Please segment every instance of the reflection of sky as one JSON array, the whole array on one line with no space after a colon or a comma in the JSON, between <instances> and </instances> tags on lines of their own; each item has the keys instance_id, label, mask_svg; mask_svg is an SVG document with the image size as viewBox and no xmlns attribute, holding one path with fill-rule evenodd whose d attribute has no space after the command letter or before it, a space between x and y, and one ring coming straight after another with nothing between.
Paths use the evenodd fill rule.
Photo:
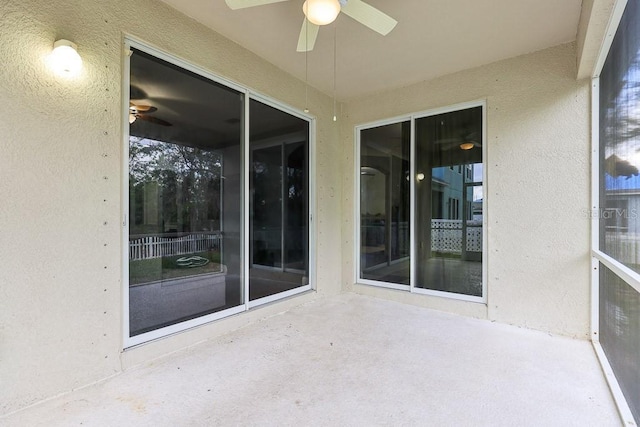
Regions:
<instances>
[{"instance_id":1,"label":"reflection of sky","mask_svg":"<svg viewBox=\"0 0 640 427\"><path fill-rule=\"evenodd\" d=\"M477 163L473 165L472 164L473 172L473 178L474 182L482 182L483 180L483 167L482 163Z\"/></svg>"},{"instance_id":2,"label":"reflection of sky","mask_svg":"<svg viewBox=\"0 0 640 427\"><path fill-rule=\"evenodd\" d=\"M482 186L477 186L473 188L473 201L482 201L483 199L483 190Z\"/></svg>"},{"instance_id":3,"label":"reflection of sky","mask_svg":"<svg viewBox=\"0 0 640 427\"><path fill-rule=\"evenodd\" d=\"M477 163L472 165L473 175L473 181L476 182L482 183L483 179L483 163ZM478 201L483 199L483 189L482 185L473 187L473 201Z\"/></svg>"},{"instance_id":4,"label":"reflection of sky","mask_svg":"<svg viewBox=\"0 0 640 427\"><path fill-rule=\"evenodd\" d=\"M640 190L640 176L636 175L629 178L625 176L614 178L608 174L605 174L605 188L607 191L620 190Z\"/></svg>"}]
</instances>

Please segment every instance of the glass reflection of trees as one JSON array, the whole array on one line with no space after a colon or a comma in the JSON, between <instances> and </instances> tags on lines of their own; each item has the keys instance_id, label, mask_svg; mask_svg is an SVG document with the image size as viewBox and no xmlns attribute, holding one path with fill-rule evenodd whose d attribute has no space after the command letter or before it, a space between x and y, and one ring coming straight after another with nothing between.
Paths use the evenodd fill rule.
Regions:
<instances>
[{"instance_id":1,"label":"glass reflection of trees","mask_svg":"<svg viewBox=\"0 0 640 427\"><path fill-rule=\"evenodd\" d=\"M219 153L182 145L163 142L131 136L129 155L129 178L130 192L136 196L130 200L131 234L183 233L197 231L220 231L220 214L222 157Z\"/></svg>"}]
</instances>

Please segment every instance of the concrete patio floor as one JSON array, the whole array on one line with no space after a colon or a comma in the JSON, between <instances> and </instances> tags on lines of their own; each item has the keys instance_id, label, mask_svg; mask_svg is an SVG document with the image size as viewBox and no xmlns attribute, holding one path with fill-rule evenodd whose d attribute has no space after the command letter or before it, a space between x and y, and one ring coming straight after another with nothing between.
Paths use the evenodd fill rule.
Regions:
<instances>
[{"instance_id":1,"label":"concrete patio floor","mask_svg":"<svg viewBox=\"0 0 640 427\"><path fill-rule=\"evenodd\" d=\"M342 295L318 300L146 365L134 368L110 379L28 408L0 420L2 426L219 426L370 426L374 425L467 426L620 426L621 422L590 343L500 324L442 313L426 309L353 294Z\"/></svg>"}]
</instances>

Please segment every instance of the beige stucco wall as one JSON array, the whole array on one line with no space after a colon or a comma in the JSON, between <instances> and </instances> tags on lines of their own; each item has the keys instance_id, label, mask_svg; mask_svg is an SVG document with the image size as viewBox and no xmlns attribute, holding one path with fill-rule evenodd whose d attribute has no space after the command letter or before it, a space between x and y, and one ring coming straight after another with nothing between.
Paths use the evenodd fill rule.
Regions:
<instances>
[{"instance_id":1,"label":"beige stucco wall","mask_svg":"<svg viewBox=\"0 0 640 427\"><path fill-rule=\"evenodd\" d=\"M313 298L313 294L276 304L180 334L122 353L122 226L122 85L124 36L128 34L222 76L300 109L304 108L305 85L246 50L155 0L65 0L48 2L40 0L3 0L0 4L0 130L2 153L0 157L0 260L0 415L37 401L120 372L124 368L199 341ZM320 265L340 266L339 219L341 179L332 168L342 153L337 140L338 128L331 119L332 100L311 89L308 94L311 113L317 115L317 204L318 236L315 247ZM44 59L58 38L67 38L77 43L85 66L80 78L69 80L54 77L45 65ZM340 292L340 267L318 269L318 294Z\"/></svg>"},{"instance_id":2,"label":"beige stucco wall","mask_svg":"<svg viewBox=\"0 0 640 427\"><path fill-rule=\"evenodd\" d=\"M585 214L588 210L590 182L589 80L576 81L576 53L574 44L567 44L396 90L347 102L341 132L344 159L343 196L343 288L358 292L569 336L587 338L589 334L589 221ZM485 212L487 220L488 250L486 254L488 277L488 305L452 300L354 284L354 225L353 126L360 124L479 99L487 101L486 181Z\"/></svg>"}]
</instances>

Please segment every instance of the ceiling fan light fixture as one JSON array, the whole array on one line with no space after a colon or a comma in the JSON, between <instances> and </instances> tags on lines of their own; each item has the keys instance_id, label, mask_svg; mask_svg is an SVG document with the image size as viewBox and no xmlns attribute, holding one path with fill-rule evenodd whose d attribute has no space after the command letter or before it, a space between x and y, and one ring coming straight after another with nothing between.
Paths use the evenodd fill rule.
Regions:
<instances>
[{"instance_id":1,"label":"ceiling fan light fixture","mask_svg":"<svg viewBox=\"0 0 640 427\"><path fill-rule=\"evenodd\" d=\"M306 0L303 5L303 11L307 19L312 23L320 26L332 23L337 17L341 9L340 1L336 0Z\"/></svg>"},{"instance_id":2,"label":"ceiling fan light fixture","mask_svg":"<svg viewBox=\"0 0 640 427\"><path fill-rule=\"evenodd\" d=\"M463 150L469 150L473 148L474 148L475 144L472 142L465 142L461 144L460 145L459 147Z\"/></svg>"}]
</instances>

